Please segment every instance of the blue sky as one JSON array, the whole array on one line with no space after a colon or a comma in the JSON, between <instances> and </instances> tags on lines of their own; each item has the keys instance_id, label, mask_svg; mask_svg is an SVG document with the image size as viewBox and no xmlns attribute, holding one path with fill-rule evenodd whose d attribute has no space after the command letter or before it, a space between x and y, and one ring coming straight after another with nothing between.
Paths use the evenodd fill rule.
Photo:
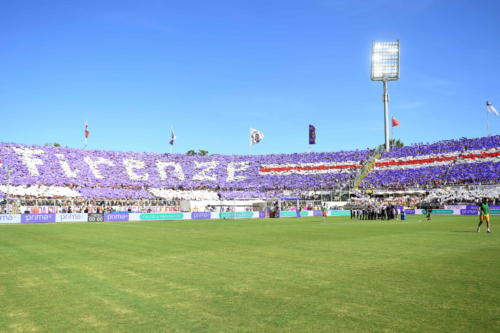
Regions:
<instances>
[{"instance_id":1,"label":"blue sky","mask_svg":"<svg viewBox=\"0 0 500 333\"><path fill-rule=\"evenodd\" d=\"M183 153L190 149L205 149L211 153L247 154L249 126L263 131L266 139L253 147L252 154L307 152L308 124L317 126L317 143L313 151L333 151L371 148L383 142L382 83L370 81L370 50L372 40L401 40L401 79L389 84L390 114L402 122L393 135L407 144L463 137L486 136L485 100L490 100L500 110L500 1L423 0L415 1L378 0L229 1L20 1L0 3L0 141L33 144L58 142L65 146L79 148L83 147L83 122L88 119L91 132L88 148L140 152L169 152L170 127L174 126L177 136L174 152ZM490 114L490 134L500 134L500 118Z\"/></svg>"}]
</instances>

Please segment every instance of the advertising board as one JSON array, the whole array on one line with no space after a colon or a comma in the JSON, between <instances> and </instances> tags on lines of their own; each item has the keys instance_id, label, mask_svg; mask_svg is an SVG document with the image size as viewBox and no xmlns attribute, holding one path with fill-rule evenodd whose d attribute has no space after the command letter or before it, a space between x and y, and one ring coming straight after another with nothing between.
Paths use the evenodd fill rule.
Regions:
<instances>
[{"instance_id":1,"label":"advertising board","mask_svg":"<svg viewBox=\"0 0 500 333\"><path fill-rule=\"evenodd\" d=\"M323 216L323 212L320 210L314 210L313 212L313 216L318 217L319 217Z\"/></svg>"},{"instance_id":2,"label":"advertising board","mask_svg":"<svg viewBox=\"0 0 500 333\"><path fill-rule=\"evenodd\" d=\"M86 213L63 213L61 214L56 214L56 222L86 222L88 221L88 217Z\"/></svg>"},{"instance_id":3,"label":"advertising board","mask_svg":"<svg viewBox=\"0 0 500 333\"><path fill-rule=\"evenodd\" d=\"M454 210L452 209L433 209L431 213L433 215L452 215L454 214ZM422 212L422 214L427 214L427 210L423 209Z\"/></svg>"},{"instance_id":4,"label":"advertising board","mask_svg":"<svg viewBox=\"0 0 500 333\"><path fill-rule=\"evenodd\" d=\"M297 217L297 212L295 211L281 211L280 213L280 217Z\"/></svg>"},{"instance_id":5,"label":"advertising board","mask_svg":"<svg viewBox=\"0 0 500 333\"><path fill-rule=\"evenodd\" d=\"M478 210L476 209L460 209L460 215L478 215Z\"/></svg>"},{"instance_id":6,"label":"advertising board","mask_svg":"<svg viewBox=\"0 0 500 333\"><path fill-rule=\"evenodd\" d=\"M104 222L104 214L100 213L88 213L88 217L87 221L90 222Z\"/></svg>"},{"instance_id":7,"label":"advertising board","mask_svg":"<svg viewBox=\"0 0 500 333\"><path fill-rule=\"evenodd\" d=\"M0 224L14 224L21 223L21 215L19 214L0 214Z\"/></svg>"},{"instance_id":8,"label":"advertising board","mask_svg":"<svg viewBox=\"0 0 500 333\"><path fill-rule=\"evenodd\" d=\"M56 220L56 214L21 214L21 223L44 223L55 222Z\"/></svg>"},{"instance_id":9,"label":"advertising board","mask_svg":"<svg viewBox=\"0 0 500 333\"><path fill-rule=\"evenodd\" d=\"M350 210L330 210L328 215L331 216L350 216Z\"/></svg>"},{"instance_id":10,"label":"advertising board","mask_svg":"<svg viewBox=\"0 0 500 333\"><path fill-rule=\"evenodd\" d=\"M108 222L117 221L129 221L129 213L121 212L115 212L111 213L104 213L104 221Z\"/></svg>"},{"instance_id":11,"label":"advertising board","mask_svg":"<svg viewBox=\"0 0 500 333\"><path fill-rule=\"evenodd\" d=\"M210 219L211 217L211 213L209 212L192 212L190 216L191 219L195 220L206 219Z\"/></svg>"},{"instance_id":12,"label":"advertising board","mask_svg":"<svg viewBox=\"0 0 500 333\"><path fill-rule=\"evenodd\" d=\"M253 216L253 212L221 212L219 216L221 216L218 218L224 219L243 218L252 218Z\"/></svg>"},{"instance_id":13,"label":"advertising board","mask_svg":"<svg viewBox=\"0 0 500 333\"><path fill-rule=\"evenodd\" d=\"M184 219L184 217L183 213L145 213L139 215L139 219L142 220L146 221L163 220L180 220Z\"/></svg>"}]
</instances>

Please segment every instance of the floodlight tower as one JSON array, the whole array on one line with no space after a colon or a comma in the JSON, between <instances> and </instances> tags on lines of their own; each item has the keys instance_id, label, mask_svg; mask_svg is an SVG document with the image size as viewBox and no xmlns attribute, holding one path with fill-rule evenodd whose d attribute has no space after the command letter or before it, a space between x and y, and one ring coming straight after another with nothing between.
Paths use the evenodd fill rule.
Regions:
<instances>
[{"instance_id":1,"label":"floodlight tower","mask_svg":"<svg viewBox=\"0 0 500 333\"><path fill-rule=\"evenodd\" d=\"M384 118L385 144L385 150L390 151L389 124L388 108L389 98L387 87L387 81L395 81L399 79L400 65L400 45L399 40L392 42L372 42L371 81L383 81L383 87Z\"/></svg>"}]
</instances>

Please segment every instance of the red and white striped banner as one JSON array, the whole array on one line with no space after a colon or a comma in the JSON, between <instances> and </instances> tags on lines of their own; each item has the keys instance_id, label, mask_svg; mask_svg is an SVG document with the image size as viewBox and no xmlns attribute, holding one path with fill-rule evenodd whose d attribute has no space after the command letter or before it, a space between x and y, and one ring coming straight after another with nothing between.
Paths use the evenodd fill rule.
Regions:
<instances>
[{"instance_id":1,"label":"red and white striped banner","mask_svg":"<svg viewBox=\"0 0 500 333\"><path fill-rule=\"evenodd\" d=\"M485 150L477 150L465 152L458 152L439 154L415 156L399 158L388 158L377 160L374 165L374 169L381 170L415 168L444 165L469 163L488 162L500 162L500 148ZM261 165L259 172L260 175L280 175L301 174L305 175L314 174L322 174L344 172L350 172L362 168L361 162L355 161L345 161L347 162L313 163L279 164L269 164Z\"/></svg>"}]
</instances>

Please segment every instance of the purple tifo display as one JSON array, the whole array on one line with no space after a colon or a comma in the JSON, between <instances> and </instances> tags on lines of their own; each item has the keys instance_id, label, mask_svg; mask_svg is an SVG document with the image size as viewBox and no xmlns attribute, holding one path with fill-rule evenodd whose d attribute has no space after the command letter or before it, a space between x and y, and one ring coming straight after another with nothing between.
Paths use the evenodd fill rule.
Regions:
<instances>
[{"instance_id":1,"label":"purple tifo display","mask_svg":"<svg viewBox=\"0 0 500 333\"><path fill-rule=\"evenodd\" d=\"M329 173L285 174L260 174L261 165L276 165L280 166L351 162L357 164L369 156L370 150L349 152L243 156L228 156L222 155L194 156L171 154L137 153L106 151L91 151L58 147L38 146L29 146L2 143L0 147L0 158L10 170L10 184L15 185L27 185L40 184L75 188L85 197L91 198L100 197L114 198L123 197L133 197L147 198L148 194L144 192L139 195L132 194L139 188L157 188L190 189L204 188L213 189L253 189L259 191L263 189L275 189L280 187L293 188L308 188L322 185L331 186L344 182L356 169L335 170ZM6 168L1 168L0 179L6 179Z\"/></svg>"},{"instance_id":2,"label":"purple tifo display","mask_svg":"<svg viewBox=\"0 0 500 333\"><path fill-rule=\"evenodd\" d=\"M0 143L0 159L3 163L0 172L0 197L5 197L6 192L20 190L28 193L36 186L58 187L62 197L68 194L93 200L106 199L152 199L163 195L154 189L190 190L207 190L218 193L221 200L246 199L274 199L280 191L288 190L293 191L345 188L355 177L361 168L374 154L374 150L363 150L322 153L279 154L248 156L212 155L204 156L191 156L180 154L137 153L127 152L86 150L46 146L29 146L17 144ZM389 152L384 152L361 182L360 188L381 188L395 186L400 187L433 184L471 184L500 182L500 135L483 138L448 140L427 144L420 144L394 149ZM469 154L481 156L461 158ZM36 190L42 193L43 189Z\"/></svg>"},{"instance_id":3,"label":"purple tifo display","mask_svg":"<svg viewBox=\"0 0 500 333\"><path fill-rule=\"evenodd\" d=\"M155 198L152 194L142 189L132 189L110 188L77 188L78 191L85 199L96 200L103 198L110 199L151 199Z\"/></svg>"},{"instance_id":4,"label":"purple tifo display","mask_svg":"<svg viewBox=\"0 0 500 333\"><path fill-rule=\"evenodd\" d=\"M500 182L500 156L498 156L500 148L500 135L496 136L472 139L447 140L429 144L420 144L399 148L395 148L391 151L382 153L381 159L399 161L409 159L419 159L424 162L428 159L443 157L449 157L453 158L427 166L423 164L415 167L409 166L402 168L376 168L366 176L360 184L360 188L381 188L395 186L405 187L409 186L455 184L459 185L463 184L496 183ZM481 158L461 158L472 154L482 155L480 153L495 154L491 157Z\"/></svg>"},{"instance_id":5,"label":"purple tifo display","mask_svg":"<svg viewBox=\"0 0 500 333\"><path fill-rule=\"evenodd\" d=\"M435 154L440 154L454 152L461 152L471 150L496 148L500 146L499 142L500 136L496 134L496 136L477 138L472 139L464 138L456 140L445 140L428 144L414 144L414 145L397 148L393 148L390 152L383 152L381 158L394 158L411 156L415 156Z\"/></svg>"}]
</instances>

